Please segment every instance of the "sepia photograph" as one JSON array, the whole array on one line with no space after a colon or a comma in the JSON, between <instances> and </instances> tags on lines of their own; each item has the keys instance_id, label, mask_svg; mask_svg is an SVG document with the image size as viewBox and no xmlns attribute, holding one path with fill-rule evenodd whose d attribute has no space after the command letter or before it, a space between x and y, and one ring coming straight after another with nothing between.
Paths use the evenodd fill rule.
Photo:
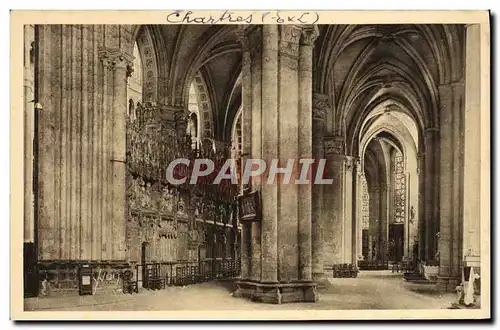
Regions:
<instances>
[{"instance_id":1,"label":"sepia photograph","mask_svg":"<svg viewBox=\"0 0 500 330\"><path fill-rule=\"evenodd\" d=\"M385 12L181 10L177 11L69 12L11 11L11 150L16 150L11 159L11 319L243 319L490 319L490 15L488 11Z\"/></svg>"}]
</instances>

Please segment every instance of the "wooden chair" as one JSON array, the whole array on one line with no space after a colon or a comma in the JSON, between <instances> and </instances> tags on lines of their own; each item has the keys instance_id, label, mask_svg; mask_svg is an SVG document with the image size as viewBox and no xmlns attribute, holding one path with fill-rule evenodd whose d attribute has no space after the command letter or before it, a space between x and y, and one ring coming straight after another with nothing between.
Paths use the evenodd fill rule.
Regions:
<instances>
[{"instance_id":1,"label":"wooden chair","mask_svg":"<svg viewBox=\"0 0 500 330\"><path fill-rule=\"evenodd\" d=\"M148 271L148 280L149 288L155 290L161 289L165 289L166 285L166 280L160 276L159 267L159 265L154 264Z\"/></svg>"},{"instance_id":2,"label":"wooden chair","mask_svg":"<svg viewBox=\"0 0 500 330\"><path fill-rule=\"evenodd\" d=\"M138 282L136 278L134 278L134 273L130 270L125 270L123 273L123 293L128 293L132 294L133 292L138 293Z\"/></svg>"}]
</instances>

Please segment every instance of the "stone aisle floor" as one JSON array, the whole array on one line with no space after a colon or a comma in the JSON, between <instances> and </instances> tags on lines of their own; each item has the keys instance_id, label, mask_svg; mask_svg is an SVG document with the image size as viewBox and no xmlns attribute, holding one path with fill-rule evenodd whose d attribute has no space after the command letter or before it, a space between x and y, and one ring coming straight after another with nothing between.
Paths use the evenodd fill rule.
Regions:
<instances>
[{"instance_id":1,"label":"stone aisle floor","mask_svg":"<svg viewBox=\"0 0 500 330\"><path fill-rule=\"evenodd\" d=\"M389 271L361 271L357 278L341 279L329 278L330 285L320 291L320 299L318 303L304 303L273 305L255 303L242 298L233 298L227 284L215 282L198 284L185 287L169 287L165 290L155 291L142 290L139 294L129 295L119 294L97 294L93 296L76 296L33 298L24 299L25 311L133 311L143 311L219 310L315 310L350 309L441 309L448 308L456 296L452 293L440 294L433 285L412 284L404 281L401 274L394 274Z\"/></svg>"}]
</instances>

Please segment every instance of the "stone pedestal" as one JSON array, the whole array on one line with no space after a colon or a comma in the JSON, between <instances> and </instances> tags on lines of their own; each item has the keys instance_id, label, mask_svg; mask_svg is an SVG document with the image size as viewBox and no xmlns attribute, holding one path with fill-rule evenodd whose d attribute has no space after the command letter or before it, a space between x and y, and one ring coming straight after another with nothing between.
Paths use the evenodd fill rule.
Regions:
<instances>
[{"instance_id":1,"label":"stone pedestal","mask_svg":"<svg viewBox=\"0 0 500 330\"><path fill-rule=\"evenodd\" d=\"M245 130L245 135L251 137L251 158L264 160L269 167L272 160L278 160L279 167L284 167L289 159L294 159L297 166L300 159L311 158L312 152L312 46L318 34L317 26L274 25L244 27L242 31L244 53L243 76L243 119L248 118L252 125ZM261 216L259 221L243 227L243 254L242 262L243 278L237 282L235 295L247 297L257 301L272 303L316 301L316 295L312 278L312 245L311 204L312 196L310 184L284 184L281 176L268 182L268 176L264 175L259 178L252 178L251 189L260 191L261 199Z\"/></svg>"},{"instance_id":2,"label":"stone pedestal","mask_svg":"<svg viewBox=\"0 0 500 330\"><path fill-rule=\"evenodd\" d=\"M272 283L271 284L259 282L239 280L236 283L236 289L233 293L233 297L244 297L256 302L276 304L299 302L318 302L318 295L316 291L316 284L312 282Z\"/></svg>"}]
</instances>

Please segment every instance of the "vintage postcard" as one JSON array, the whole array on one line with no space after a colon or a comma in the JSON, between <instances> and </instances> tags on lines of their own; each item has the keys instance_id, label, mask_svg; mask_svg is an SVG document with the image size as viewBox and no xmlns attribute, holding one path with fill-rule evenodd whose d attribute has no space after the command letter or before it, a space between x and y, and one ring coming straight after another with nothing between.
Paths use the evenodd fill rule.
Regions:
<instances>
[{"instance_id":1,"label":"vintage postcard","mask_svg":"<svg viewBox=\"0 0 500 330\"><path fill-rule=\"evenodd\" d=\"M488 11L211 11L183 10L173 11L11 11L11 318L16 320L39 319L199 319L281 320L430 319L490 319L490 24Z\"/></svg>"}]
</instances>

